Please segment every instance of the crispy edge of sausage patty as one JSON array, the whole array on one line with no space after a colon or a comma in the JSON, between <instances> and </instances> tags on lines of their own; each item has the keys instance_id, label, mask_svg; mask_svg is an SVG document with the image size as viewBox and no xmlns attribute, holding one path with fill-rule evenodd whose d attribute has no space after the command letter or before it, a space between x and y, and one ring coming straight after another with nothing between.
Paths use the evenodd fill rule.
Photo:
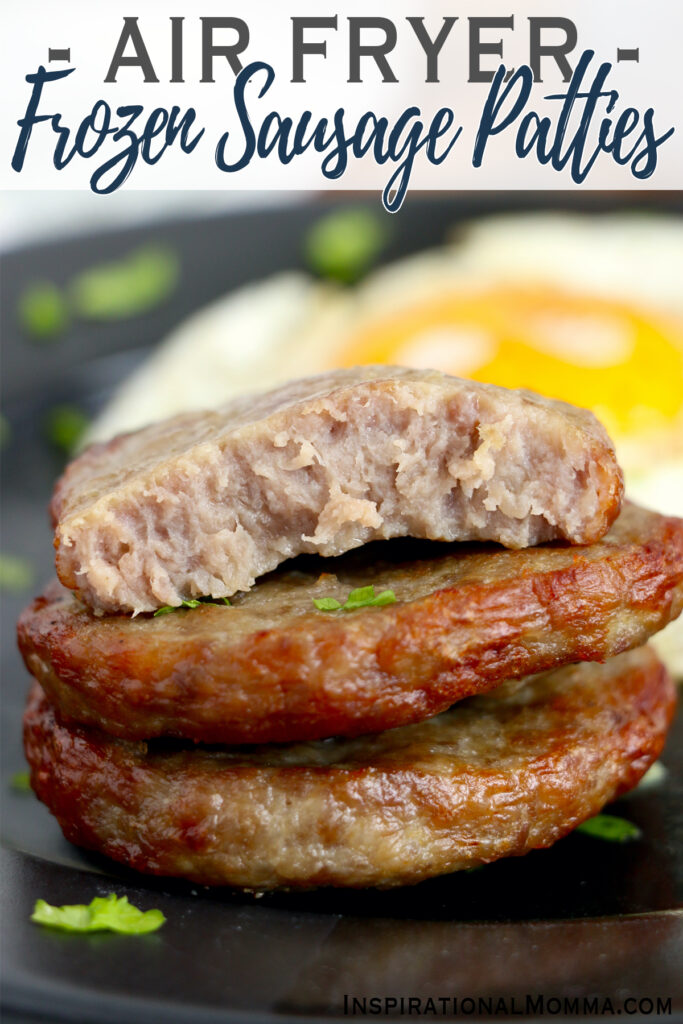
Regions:
<instances>
[{"instance_id":1,"label":"crispy edge of sausage patty","mask_svg":"<svg viewBox=\"0 0 683 1024\"><path fill-rule=\"evenodd\" d=\"M641 644L675 617L683 606L683 522L627 505L607 536L589 548L547 547L517 551L447 548L442 556L403 562L382 561L382 544L326 563L330 571L319 578L320 559L312 570L279 570L234 601L234 607L204 606L155 618L97 617L56 581L22 613L18 627L19 644L28 668L60 710L62 717L126 738L142 740L166 734L206 742L283 742L380 731L435 715L460 699L492 689L502 682L576 661L601 660ZM333 595L343 601L350 587L369 583L395 589L397 604L332 614L315 611L311 598ZM389 550L414 550L393 541Z\"/></svg>"},{"instance_id":2,"label":"crispy edge of sausage patty","mask_svg":"<svg viewBox=\"0 0 683 1024\"><path fill-rule=\"evenodd\" d=\"M675 687L654 653L645 646L606 662L566 667L537 677L509 696L462 704L429 721L360 739L250 748L169 749L169 745L126 742L94 731L61 725L39 686L35 683L25 716L24 737L34 790L57 818L67 838L143 872L183 877L203 884L242 887L257 890L321 886L384 887L414 883L433 876L549 846L618 795L634 786L662 749L675 704Z\"/></svg>"}]
</instances>

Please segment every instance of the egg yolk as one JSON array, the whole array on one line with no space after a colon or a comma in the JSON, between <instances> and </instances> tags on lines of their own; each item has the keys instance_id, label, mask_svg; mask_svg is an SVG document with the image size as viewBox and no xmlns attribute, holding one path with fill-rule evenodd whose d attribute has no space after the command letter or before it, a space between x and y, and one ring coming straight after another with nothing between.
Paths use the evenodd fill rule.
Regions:
<instances>
[{"instance_id":1,"label":"egg yolk","mask_svg":"<svg viewBox=\"0 0 683 1024\"><path fill-rule=\"evenodd\" d=\"M665 426L683 413L683 321L601 298L576 295L548 288L500 286L470 292L452 291L401 306L391 313L372 316L345 338L339 363L346 366L371 363L393 363L438 369L451 373L512 388L525 388L592 409L612 434L627 435Z\"/></svg>"}]
</instances>

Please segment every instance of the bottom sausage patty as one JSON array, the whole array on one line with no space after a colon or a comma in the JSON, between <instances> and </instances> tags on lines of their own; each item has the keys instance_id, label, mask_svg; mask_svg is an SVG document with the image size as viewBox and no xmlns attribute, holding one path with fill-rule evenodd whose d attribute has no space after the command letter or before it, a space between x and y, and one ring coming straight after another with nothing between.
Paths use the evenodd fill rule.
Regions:
<instances>
[{"instance_id":1,"label":"bottom sausage patty","mask_svg":"<svg viewBox=\"0 0 683 1024\"><path fill-rule=\"evenodd\" d=\"M329 885L359 887L400 885L549 846L618 795L634 786L662 749L675 704L674 686L654 653L645 646L607 661L566 667L531 678L525 686L487 698L473 698L428 721L366 737L247 748L192 748L168 741L128 742L80 727L60 724L38 684L33 687L25 717L25 745L35 791L55 815L68 839L145 872L258 890Z\"/></svg>"}]
</instances>

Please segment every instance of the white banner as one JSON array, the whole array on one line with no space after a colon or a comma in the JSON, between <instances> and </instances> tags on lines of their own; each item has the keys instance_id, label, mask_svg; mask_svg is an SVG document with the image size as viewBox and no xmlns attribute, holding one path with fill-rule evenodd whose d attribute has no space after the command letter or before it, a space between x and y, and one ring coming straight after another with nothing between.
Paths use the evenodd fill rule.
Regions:
<instances>
[{"instance_id":1,"label":"white banner","mask_svg":"<svg viewBox=\"0 0 683 1024\"><path fill-rule=\"evenodd\" d=\"M344 5L315 0L277 2L201 0L170 5L163 0L114 0L102 5L88 0L27 0L4 5L2 35L3 104L0 110L1 186L7 189L88 189L105 194L124 188L382 189L386 204L397 209L408 189L672 189L683 182L683 141L678 63L683 26L683 4L669 0L558 0L429 2L410 0L348 0Z\"/></svg>"}]
</instances>

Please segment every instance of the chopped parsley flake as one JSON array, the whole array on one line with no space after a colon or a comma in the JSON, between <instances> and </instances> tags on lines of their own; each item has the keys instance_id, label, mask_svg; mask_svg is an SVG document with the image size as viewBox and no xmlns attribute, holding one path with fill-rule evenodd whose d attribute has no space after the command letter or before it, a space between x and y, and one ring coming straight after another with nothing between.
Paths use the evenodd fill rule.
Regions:
<instances>
[{"instance_id":1,"label":"chopped parsley flake","mask_svg":"<svg viewBox=\"0 0 683 1024\"><path fill-rule=\"evenodd\" d=\"M77 275L71 282L69 292L73 308L78 315L86 319L111 321L141 314L158 305L168 297L176 286L179 276L179 262L175 253L164 245L150 245L133 251L121 259L90 268Z\"/></svg>"},{"instance_id":2,"label":"chopped parsley flake","mask_svg":"<svg viewBox=\"0 0 683 1024\"><path fill-rule=\"evenodd\" d=\"M330 597L325 597L327 598L313 599L313 602L316 608L321 611L333 611L341 609L342 607L341 603L337 600Z\"/></svg>"},{"instance_id":3,"label":"chopped parsley flake","mask_svg":"<svg viewBox=\"0 0 683 1024\"><path fill-rule=\"evenodd\" d=\"M4 553L0 553L0 589L10 591L20 591L28 589L33 584L33 570L29 562L25 559L17 556Z\"/></svg>"},{"instance_id":4,"label":"chopped parsley flake","mask_svg":"<svg viewBox=\"0 0 683 1024\"><path fill-rule=\"evenodd\" d=\"M342 610L349 611L367 607L375 607L393 604L397 600L393 590L386 590L375 596L374 584L369 586L357 588L351 591L343 605L337 599L330 597L312 599L316 608L321 611L333 611Z\"/></svg>"},{"instance_id":5,"label":"chopped parsley flake","mask_svg":"<svg viewBox=\"0 0 683 1024\"><path fill-rule=\"evenodd\" d=\"M23 331L37 341L51 341L66 330L69 320L68 303L61 289L51 282L36 282L26 287L19 296L17 311L18 320Z\"/></svg>"},{"instance_id":6,"label":"chopped parsley flake","mask_svg":"<svg viewBox=\"0 0 683 1024\"><path fill-rule=\"evenodd\" d=\"M576 831L597 838L607 841L621 843L637 839L642 835L641 831L635 824L618 816L605 814L599 814L577 826Z\"/></svg>"},{"instance_id":7,"label":"chopped parsley flake","mask_svg":"<svg viewBox=\"0 0 683 1024\"><path fill-rule=\"evenodd\" d=\"M9 422L5 416L0 413L0 449L6 447L10 442L12 434L11 428Z\"/></svg>"},{"instance_id":8,"label":"chopped parsley flake","mask_svg":"<svg viewBox=\"0 0 683 1024\"><path fill-rule=\"evenodd\" d=\"M48 440L56 447L68 454L73 452L84 433L89 423L89 419L85 413L75 405L63 404L55 407L48 412L45 421L45 430Z\"/></svg>"},{"instance_id":9,"label":"chopped parsley flake","mask_svg":"<svg viewBox=\"0 0 683 1024\"><path fill-rule=\"evenodd\" d=\"M362 208L353 208L334 212L316 221L309 231L305 241L305 253L309 266L321 276L345 283L351 283L357 280L369 269L387 240L387 219L383 219L381 215Z\"/></svg>"},{"instance_id":10,"label":"chopped parsley flake","mask_svg":"<svg viewBox=\"0 0 683 1024\"><path fill-rule=\"evenodd\" d=\"M166 245L152 244L135 250L120 259L91 267L75 275L64 289L49 281L33 281L20 293L17 305L17 316L21 329L35 341L50 342L65 332L73 317L99 321L113 321L142 314L162 303L173 291L179 279L180 265L176 253Z\"/></svg>"},{"instance_id":11,"label":"chopped parsley flake","mask_svg":"<svg viewBox=\"0 0 683 1024\"><path fill-rule=\"evenodd\" d=\"M193 609L201 605L220 605L231 606L229 599L224 597L216 600L209 597L204 597L197 599L183 600L179 606L162 606L153 613L153 617L157 617L163 615L183 609Z\"/></svg>"},{"instance_id":12,"label":"chopped parsley flake","mask_svg":"<svg viewBox=\"0 0 683 1024\"><path fill-rule=\"evenodd\" d=\"M30 777L30 773L27 771L23 771L12 774L10 781L10 785L12 789L18 792L31 792Z\"/></svg>"},{"instance_id":13,"label":"chopped parsley flake","mask_svg":"<svg viewBox=\"0 0 683 1024\"><path fill-rule=\"evenodd\" d=\"M155 931L163 925L165 918L161 910L155 909L144 912L129 903L127 897L118 897L113 892L106 897L95 897L89 905L66 905L59 907L53 906L41 899L36 901L31 920L36 923L68 932L76 932L111 931L129 935L144 934Z\"/></svg>"}]
</instances>

